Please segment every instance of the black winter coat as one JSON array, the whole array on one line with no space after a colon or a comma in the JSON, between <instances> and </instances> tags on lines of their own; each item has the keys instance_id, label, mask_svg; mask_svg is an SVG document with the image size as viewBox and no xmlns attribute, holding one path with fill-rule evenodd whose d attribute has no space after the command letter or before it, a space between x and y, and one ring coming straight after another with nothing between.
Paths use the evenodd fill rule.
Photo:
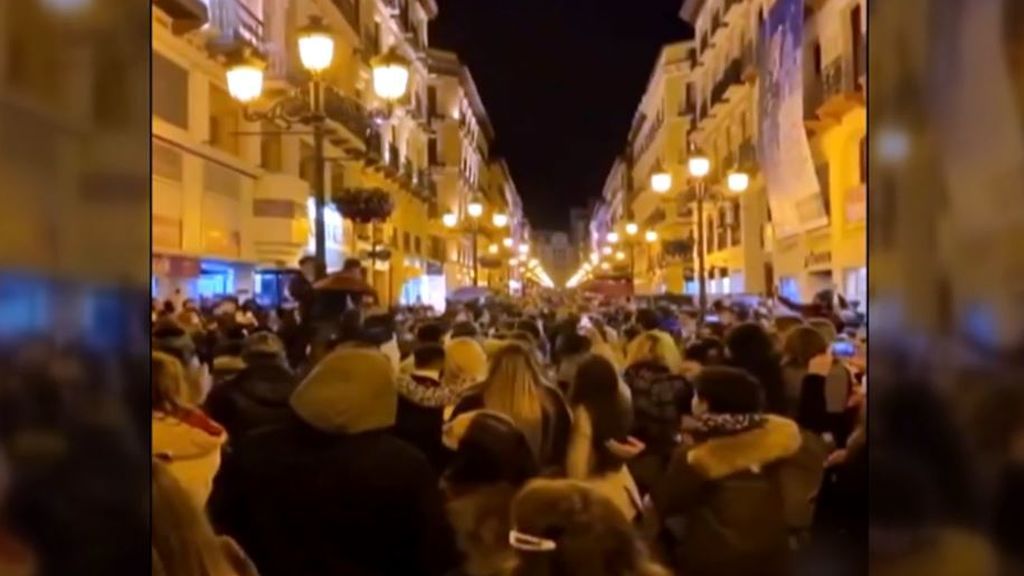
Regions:
<instances>
[{"instance_id":1,"label":"black winter coat","mask_svg":"<svg viewBox=\"0 0 1024 576\"><path fill-rule=\"evenodd\" d=\"M323 433L296 419L282 426L257 432L242 439L222 465L209 504L209 512L218 530L234 538L251 556L262 576L432 576L445 574L458 564L452 532L446 520L438 479L423 455L388 431L381 430L352 435Z\"/></svg>"},{"instance_id":2,"label":"black winter coat","mask_svg":"<svg viewBox=\"0 0 1024 576\"><path fill-rule=\"evenodd\" d=\"M271 360L250 360L248 365L239 373L213 388L205 401L204 410L210 417L225 428L230 440L238 439L256 430L290 421L293 416L288 401L298 382L292 371L279 362Z\"/></svg>"},{"instance_id":3,"label":"black winter coat","mask_svg":"<svg viewBox=\"0 0 1024 576\"><path fill-rule=\"evenodd\" d=\"M680 448L673 456L664 478L651 494L656 514L665 521L676 572L690 576L781 576L789 573L789 559L786 491L781 483L780 465L800 452L802 441L797 423L782 418L770 417L764 426L730 436L716 437L693 446Z\"/></svg>"}]
</instances>

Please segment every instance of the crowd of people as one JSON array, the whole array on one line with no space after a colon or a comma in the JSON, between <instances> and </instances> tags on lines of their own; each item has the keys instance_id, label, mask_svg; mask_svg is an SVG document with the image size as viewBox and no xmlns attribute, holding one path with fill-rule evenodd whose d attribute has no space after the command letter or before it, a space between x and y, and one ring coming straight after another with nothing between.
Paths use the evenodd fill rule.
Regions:
<instances>
[{"instance_id":1,"label":"crowd of people","mask_svg":"<svg viewBox=\"0 0 1024 576\"><path fill-rule=\"evenodd\" d=\"M451 305L441 316L421 308L385 312L351 305L326 331L303 329L302 317L284 309L270 315L231 300L206 316L191 303L154 309L152 377L152 456L154 460L154 573L262 575L639 575L672 574L724 576L789 574L824 547L838 554L863 546L867 523L864 342L848 336L833 318L775 321L731 308L712 324L693 323L692 312L620 301L598 303L555 294L516 301L493 300ZM858 348L854 357L835 357L832 343L845 338ZM309 341L312 335L330 334L325 345Z\"/></svg>"}]
</instances>

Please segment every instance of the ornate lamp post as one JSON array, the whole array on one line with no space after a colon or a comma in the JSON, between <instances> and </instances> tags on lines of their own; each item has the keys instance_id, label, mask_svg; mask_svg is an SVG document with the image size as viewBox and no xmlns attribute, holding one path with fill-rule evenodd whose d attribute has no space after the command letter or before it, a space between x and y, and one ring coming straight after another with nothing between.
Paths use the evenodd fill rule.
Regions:
<instances>
[{"instance_id":1,"label":"ornate lamp post","mask_svg":"<svg viewBox=\"0 0 1024 576\"><path fill-rule=\"evenodd\" d=\"M301 63L311 77L306 86L273 102L264 110L256 110L250 107L262 94L265 65L261 60L245 52L234 55L229 62L226 77L230 95L244 105L243 116L249 122L273 121L284 124L286 129L296 122L311 126L314 142L314 168L313 189L315 201L315 246L316 276L321 279L326 273L326 235L324 212L327 200L325 179L326 163L324 148L326 123L325 100L326 90L333 89L323 81L323 74L332 64L334 52L334 38L320 16L312 16L307 24L298 31L298 46ZM390 103L402 97L408 88L409 65L393 52L373 62L374 88L378 96Z\"/></svg>"}]
</instances>

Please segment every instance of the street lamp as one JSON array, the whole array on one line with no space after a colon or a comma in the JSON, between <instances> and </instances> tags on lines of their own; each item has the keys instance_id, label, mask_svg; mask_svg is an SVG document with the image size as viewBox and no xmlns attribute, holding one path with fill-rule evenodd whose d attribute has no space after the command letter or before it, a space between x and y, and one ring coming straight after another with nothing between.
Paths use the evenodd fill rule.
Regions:
<instances>
[{"instance_id":1,"label":"street lamp","mask_svg":"<svg viewBox=\"0 0 1024 576\"><path fill-rule=\"evenodd\" d=\"M519 254L524 256L528 254L529 254L530 248L528 244L526 243L521 243L518 248L518 250Z\"/></svg>"},{"instance_id":2,"label":"street lamp","mask_svg":"<svg viewBox=\"0 0 1024 576\"><path fill-rule=\"evenodd\" d=\"M602 248L602 254L607 255L605 256L611 255L613 251L611 247L607 245Z\"/></svg>"},{"instance_id":3,"label":"street lamp","mask_svg":"<svg viewBox=\"0 0 1024 576\"><path fill-rule=\"evenodd\" d=\"M606 238L609 244L614 244L618 243L619 239L619 234L613 231L606 234Z\"/></svg>"},{"instance_id":4,"label":"street lamp","mask_svg":"<svg viewBox=\"0 0 1024 576\"><path fill-rule=\"evenodd\" d=\"M507 215L503 213L495 213L492 217L492 222L496 228L504 228L508 223L509 219Z\"/></svg>"},{"instance_id":5,"label":"street lamp","mask_svg":"<svg viewBox=\"0 0 1024 576\"><path fill-rule=\"evenodd\" d=\"M658 238L657 232L653 230L649 230L645 232L645 241L648 243L652 243L657 242Z\"/></svg>"},{"instance_id":6,"label":"street lamp","mask_svg":"<svg viewBox=\"0 0 1024 576\"><path fill-rule=\"evenodd\" d=\"M498 253L499 249L497 244L493 243L489 245L488 249L488 253L493 255Z\"/></svg>"},{"instance_id":7,"label":"street lamp","mask_svg":"<svg viewBox=\"0 0 1024 576\"><path fill-rule=\"evenodd\" d=\"M660 160L657 161L650 177L650 184L653 191L660 194L669 191L672 186L672 175L662 167Z\"/></svg>"},{"instance_id":8,"label":"street lamp","mask_svg":"<svg viewBox=\"0 0 1024 576\"><path fill-rule=\"evenodd\" d=\"M638 233L639 229L638 225L634 222L629 222L625 224L625 228L626 234L630 236L634 236Z\"/></svg>"},{"instance_id":9,"label":"street lamp","mask_svg":"<svg viewBox=\"0 0 1024 576\"><path fill-rule=\"evenodd\" d=\"M300 59L304 68L314 74L319 74L328 68L333 60L334 48L334 40L327 28L319 17L312 17L308 23L298 31L298 44Z\"/></svg>"},{"instance_id":10,"label":"street lamp","mask_svg":"<svg viewBox=\"0 0 1024 576\"><path fill-rule=\"evenodd\" d=\"M476 219L482 216L484 208L482 203L477 199L473 198L467 205L467 213L471 218Z\"/></svg>"},{"instance_id":11,"label":"street lamp","mask_svg":"<svg viewBox=\"0 0 1024 576\"><path fill-rule=\"evenodd\" d=\"M625 253L621 251L617 251L614 256L616 260L621 261L625 259Z\"/></svg>"},{"instance_id":12,"label":"street lamp","mask_svg":"<svg viewBox=\"0 0 1024 576\"><path fill-rule=\"evenodd\" d=\"M306 25L298 31L298 46L302 65L311 75L309 90L286 95L262 111L252 110L248 105L258 99L262 92L265 63L245 52L237 54L229 61L226 73L229 95L244 105L243 116L249 122L279 122L288 126L297 122L309 124L313 128L314 151L314 163L313 186L315 197L315 249L316 275L319 279L326 275L326 233L324 217L326 202L326 186L325 181L326 161L324 151L326 117L324 107L324 94L327 87L321 80L321 73L331 66L334 50L334 39L321 18L313 15Z\"/></svg>"},{"instance_id":13,"label":"street lamp","mask_svg":"<svg viewBox=\"0 0 1024 576\"><path fill-rule=\"evenodd\" d=\"M511 237L507 237L503 239L502 243L505 248L510 248L514 245L514 241Z\"/></svg>"},{"instance_id":14,"label":"street lamp","mask_svg":"<svg viewBox=\"0 0 1024 576\"><path fill-rule=\"evenodd\" d=\"M595 251L590 254L590 263L594 265L598 264L600 260L600 255L599 253Z\"/></svg>"},{"instance_id":15,"label":"street lamp","mask_svg":"<svg viewBox=\"0 0 1024 576\"><path fill-rule=\"evenodd\" d=\"M449 212L442 215L442 221L443 225L447 228L454 228L457 224L458 218L456 214Z\"/></svg>"},{"instance_id":16,"label":"street lamp","mask_svg":"<svg viewBox=\"0 0 1024 576\"><path fill-rule=\"evenodd\" d=\"M376 95L390 103L401 99L407 91L410 73L408 63L392 46L392 49L374 58L371 63L373 87Z\"/></svg>"},{"instance_id":17,"label":"street lamp","mask_svg":"<svg viewBox=\"0 0 1024 576\"><path fill-rule=\"evenodd\" d=\"M747 190L749 186L749 175L742 171L734 170L729 173L727 179L727 183L729 190L735 193L741 193Z\"/></svg>"}]
</instances>

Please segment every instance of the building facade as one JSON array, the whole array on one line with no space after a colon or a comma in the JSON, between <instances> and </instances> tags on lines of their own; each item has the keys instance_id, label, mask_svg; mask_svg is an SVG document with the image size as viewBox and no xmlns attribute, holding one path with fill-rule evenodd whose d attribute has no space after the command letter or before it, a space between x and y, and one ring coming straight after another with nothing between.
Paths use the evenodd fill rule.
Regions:
<instances>
[{"instance_id":1,"label":"building facade","mask_svg":"<svg viewBox=\"0 0 1024 576\"><path fill-rule=\"evenodd\" d=\"M866 300L866 165L864 88L866 15L864 0L817 0L804 3L802 48L805 127L824 213L819 225L782 236L770 215L771 198L789 191L769 189L756 149L757 138L770 119L761 117L759 97L761 35L774 0L686 0L680 15L694 25L698 59L692 80L697 96L696 123L691 138L711 160L712 170L707 180L710 188L720 190L710 211L706 211L705 234L709 294L765 293L771 286L793 299L807 299L823 288L836 288L853 300ZM751 176L748 190L731 198L723 184L728 170L736 166Z\"/></svg>"},{"instance_id":2,"label":"building facade","mask_svg":"<svg viewBox=\"0 0 1024 576\"><path fill-rule=\"evenodd\" d=\"M427 107L431 74L427 54L429 21L438 14L433 0L338 0L330 3L307 0L207 0L205 11L189 11L189 0L159 0L153 9L153 163L153 250L167 262L154 273L155 290L160 296L179 289L195 297L246 292L260 293L269 287L261 271L293 266L301 255L313 252L313 215L314 149L309 131L267 122L249 122L243 108L227 94L224 57L245 47L266 55L265 96L253 108L266 107L271 100L303 86L308 74L302 69L297 50L297 31L316 15L329 26L335 41L334 60L321 79L329 86L325 101L328 134L325 152L328 205L325 215L328 271L338 269L346 258L360 258L377 293L387 302L444 304L445 251L438 196L430 158L431 122ZM355 225L334 207L329 199L361 187L383 189L390 194L395 208L387 222ZM376 54L395 50L411 64L407 94L391 108L377 98L372 88L371 63Z\"/></svg>"}]
</instances>

